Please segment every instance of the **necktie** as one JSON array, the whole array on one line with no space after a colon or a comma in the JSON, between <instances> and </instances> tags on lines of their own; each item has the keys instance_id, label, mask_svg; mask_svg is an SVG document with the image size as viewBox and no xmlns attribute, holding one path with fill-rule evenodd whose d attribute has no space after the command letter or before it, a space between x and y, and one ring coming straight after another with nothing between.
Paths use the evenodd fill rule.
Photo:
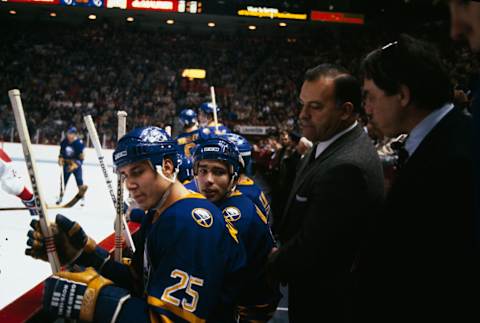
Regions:
<instances>
[{"instance_id":1,"label":"necktie","mask_svg":"<svg viewBox=\"0 0 480 323\"><path fill-rule=\"evenodd\" d=\"M403 167L407 160L409 156L409 154L405 147L406 137L405 140L391 143L391 148L396 152L397 158L395 165L397 170L399 170Z\"/></svg>"},{"instance_id":2,"label":"necktie","mask_svg":"<svg viewBox=\"0 0 480 323\"><path fill-rule=\"evenodd\" d=\"M315 157L317 148L317 144L316 144L314 145L313 145L311 153L309 157L308 164L307 162L307 167L311 165L315 160L316 159Z\"/></svg>"}]
</instances>

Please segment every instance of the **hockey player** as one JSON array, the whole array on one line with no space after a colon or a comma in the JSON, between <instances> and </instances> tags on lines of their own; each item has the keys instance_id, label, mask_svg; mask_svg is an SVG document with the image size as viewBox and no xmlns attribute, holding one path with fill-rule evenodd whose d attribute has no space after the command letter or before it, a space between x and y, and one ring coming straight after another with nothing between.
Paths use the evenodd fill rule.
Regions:
<instances>
[{"instance_id":1,"label":"hockey player","mask_svg":"<svg viewBox=\"0 0 480 323\"><path fill-rule=\"evenodd\" d=\"M198 125L197 114L191 109L185 109L180 112L179 120L183 127L183 132L177 136L176 140L179 148L182 153L187 157L191 157L192 150L196 145L195 141L197 140L198 136Z\"/></svg>"},{"instance_id":2,"label":"hockey player","mask_svg":"<svg viewBox=\"0 0 480 323\"><path fill-rule=\"evenodd\" d=\"M251 158L251 151L252 147L248 141L243 137L237 134L231 133L218 135L220 137L230 141L235 144L241 155L245 165L245 167L241 167L240 175L236 187L240 192L252 200L252 201L267 217L270 221L271 215L271 210L269 200L266 195L258 185L247 175L252 163ZM190 180L184 183L185 187L190 190L197 192L199 192L196 181Z\"/></svg>"},{"instance_id":3,"label":"hockey player","mask_svg":"<svg viewBox=\"0 0 480 323\"><path fill-rule=\"evenodd\" d=\"M2 188L6 193L17 196L27 208L29 208L32 215L36 215L36 211L34 209L35 205L35 201L33 195L30 190L26 187L22 178L17 174L15 170L12 166L11 159L5 151L0 147L0 183Z\"/></svg>"},{"instance_id":4,"label":"hockey player","mask_svg":"<svg viewBox=\"0 0 480 323\"><path fill-rule=\"evenodd\" d=\"M213 103L209 102L205 102L200 105L199 114L199 120L202 127L206 128L212 133L221 134L231 132L227 127L220 123L218 123L218 131L216 130L213 111L214 111ZM220 110L217 105L216 109L217 115Z\"/></svg>"},{"instance_id":5,"label":"hockey player","mask_svg":"<svg viewBox=\"0 0 480 323\"><path fill-rule=\"evenodd\" d=\"M60 215L56 219L56 239L62 238L63 243L56 244L62 264L67 263L91 267L76 273L62 271L46 280L44 295L44 309L58 316L85 321L110 322L234 322L234 277L241 281L240 277L232 275L245 266L245 254L232 225L225 222L219 209L200 195L186 190L176 178L178 157L176 144L163 129L155 127L134 129L121 138L113 155L114 164L125 177L125 183L131 195L142 209L148 210L142 222L138 247L129 266L112 261L105 250L95 245L94 241L87 237L79 225ZM34 257L46 258L40 231L30 231L28 245L33 246L25 252Z\"/></svg>"},{"instance_id":6,"label":"hockey player","mask_svg":"<svg viewBox=\"0 0 480 323\"><path fill-rule=\"evenodd\" d=\"M275 245L266 217L261 211L251 200L235 189L243 162L239 152L235 145L229 141L218 137L209 139L198 146L194 154L194 169L195 179L201 193L220 208L226 221L234 224L238 230L240 237L245 243L247 254L247 278L238 301L238 311L240 322L266 322L272 317L279 299L279 293L278 286L272 287L267 282L264 267L268 256Z\"/></svg>"},{"instance_id":7,"label":"hockey player","mask_svg":"<svg viewBox=\"0 0 480 323\"><path fill-rule=\"evenodd\" d=\"M72 172L76 181L79 192L83 196L88 187L83 183L82 166L84 158L84 145L82 140L77 135L77 130L74 126L67 130L66 138L61 142L58 163L63 169L64 186L65 188ZM63 191L62 191L56 204L60 204L63 198ZM83 197L82 199L82 206L83 204Z\"/></svg>"},{"instance_id":8,"label":"hockey player","mask_svg":"<svg viewBox=\"0 0 480 323\"><path fill-rule=\"evenodd\" d=\"M178 177L179 181L183 184L184 183L190 182L193 178L194 177L193 172L193 164L191 159L186 156L182 154L180 154L180 160Z\"/></svg>"},{"instance_id":9,"label":"hockey player","mask_svg":"<svg viewBox=\"0 0 480 323\"><path fill-rule=\"evenodd\" d=\"M220 136L234 143L243 159L245 166L241 168L241 170L236 189L252 200L257 207L266 215L269 220L271 217L271 210L269 201L266 195L250 176L251 174L252 163L251 154L252 147L248 140L242 136L234 133L227 133Z\"/></svg>"}]
</instances>

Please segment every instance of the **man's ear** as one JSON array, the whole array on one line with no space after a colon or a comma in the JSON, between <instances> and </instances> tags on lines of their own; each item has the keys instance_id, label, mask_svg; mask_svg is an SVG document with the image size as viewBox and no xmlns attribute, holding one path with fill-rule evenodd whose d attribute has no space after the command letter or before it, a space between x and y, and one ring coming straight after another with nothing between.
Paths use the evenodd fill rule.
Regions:
<instances>
[{"instance_id":1,"label":"man's ear","mask_svg":"<svg viewBox=\"0 0 480 323\"><path fill-rule=\"evenodd\" d=\"M348 101L342 104L341 109L342 111L341 120L348 120L354 113L354 107L352 103Z\"/></svg>"},{"instance_id":2,"label":"man's ear","mask_svg":"<svg viewBox=\"0 0 480 323\"><path fill-rule=\"evenodd\" d=\"M172 160L168 158L164 158L162 163L162 167L164 175L168 177L172 175L174 173L175 169L174 165Z\"/></svg>"},{"instance_id":3,"label":"man's ear","mask_svg":"<svg viewBox=\"0 0 480 323\"><path fill-rule=\"evenodd\" d=\"M397 94L399 99L399 101L402 107L405 107L409 105L411 100L411 96L410 89L406 86L402 84L401 86L400 84L399 90Z\"/></svg>"}]
</instances>

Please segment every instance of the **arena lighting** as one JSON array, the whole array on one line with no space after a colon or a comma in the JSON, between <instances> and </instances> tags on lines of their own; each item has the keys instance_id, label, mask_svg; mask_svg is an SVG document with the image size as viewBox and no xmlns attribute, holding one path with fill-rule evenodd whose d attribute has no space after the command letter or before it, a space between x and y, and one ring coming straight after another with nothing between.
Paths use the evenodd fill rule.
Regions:
<instances>
[{"instance_id":1,"label":"arena lighting","mask_svg":"<svg viewBox=\"0 0 480 323\"><path fill-rule=\"evenodd\" d=\"M206 76L206 70L202 69L184 69L182 72L182 77L189 78L190 80L197 79L204 79Z\"/></svg>"},{"instance_id":2,"label":"arena lighting","mask_svg":"<svg viewBox=\"0 0 480 323\"><path fill-rule=\"evenodd\" d=\"M170 25L172 25L176 22L172 19L168 19L167 21L166 19L166 23Z\"/></svg>"},{"instance_id":3,"label":"arena lighting","mask_svg":"<svg viewBox=\"0 0 480 323\"><path fill-rule=\"evenodd\" d=\"M286 27L287 25L288 24L284 22L280 22L278 25L281 27Z\"/></svg>"},{"instance_id":4,"label":"arena lighting","mask_svg":"<svg viewBox=\"0 0 480 323\"><path fill-rule=\"evenodd\" d=\"M208 22L208 24L207 25L212 28L216 26L217 25L213 22Z\"/></svg>"},{"instance_id":5,"label":"arena lighting","mask_svg":"<svg viewBox=\"0 0 480 323\"><path fill-rule=\"evenodd\" d=\"M248 28L250 30L256 30L257 27L254 25L249 25Z\"/></svg>"},{"instance_id":6,"label":"arena lighting","mask_svg":"<svg viewBox=\"0 0 480 323\"><path fill-rule=\"evenodd\" d=\"M96 15L92 14L91 13L88 17L89 20L96 20Z\"/></svg>"},{"instance_id":7,"label":"arena lighting","mask_svg":"<svg viewBox=\"0 0 480 323\"><path fill-rule=\"evenodd\" d=\"M10 9L9 14L14 15L17 13L15 10L11 10Z\"/></svg>"},{"instance_id":8,"label":"arena lighting","mask_svg":"<svg viewBox=\"0 0 480 323\"><path fill-rule=\"evenodd\" d=\"M132 17L127 17L126 20L128 22L134 22L134 18Z\"/></svg>"},{"instance_id":9,"label":"arena lighting","mask_svg":"<svg viewBox=\"0 0 480 323\"><path fill-rule=\"evenodd\" d=\"M55 17L58 15L54 12L52 12L48 15L51 17Z\"/></svg>"}]
</instances>

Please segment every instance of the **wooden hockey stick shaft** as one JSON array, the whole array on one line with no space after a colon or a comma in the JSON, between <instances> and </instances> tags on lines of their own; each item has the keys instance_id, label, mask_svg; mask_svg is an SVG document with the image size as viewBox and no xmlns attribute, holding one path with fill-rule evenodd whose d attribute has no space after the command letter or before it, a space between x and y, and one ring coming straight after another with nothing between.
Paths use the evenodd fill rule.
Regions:
<instances>
[{"instance_id":1,"label":"wooden hockey stick shaft","mask_svg":"<svg viewBox=\"0 0 480 323\"><path fill-rule=\"evenodd\" d=\"M60 167L60 194L59 199L60 201L63 200L64 192L65 188L64 184L64 167L62 164Z\"/></svg>"},{"instance_id":2,"label":"wooden hockey stick shaft","mask_svg":"<svg viewBox=\"0 0 480 323\"><path fill-rule=\"evenodd\" d=\"M117 199L116 210L115 233L114 256L115 260L121 262L122 256L122 229L124 216L123 213L123 182L121 173L117 171ZM117 118L118 122L117 127L117 141L125 135L126 129L126 119L127 113L124 111L117 111Z\"/></svg>"},{"instance_id":3,"label":"wooden hockey stick shaft","mask_svg":"<svg viewBox=\"0 0 480 323\"><path fill-rule=\"evenodd\" d=\"M85 123L90 136L91 140L96 152L105 181L115 209L117 208L117 198L115 195L114 190L112 185L112 181L107 171L107 168L105 164L103 152L97 131L94 124L92 117L88 115L84 117ZM126 241L128 247L131 248L132 252L135 252L135 248L132 237L127 225L125 218L123 216L123 222L122 228Z\"/></svg>"},{"instance_id":4,"label":"wooden hockey stick shaft","mask_svg":"<svg viewBox=\"0 0 480 323\"><path fill-rule=\"evenodd\" d=\"M35 198L36 209L39 216L39 222L42 233L45 238L45 245L49 262L53 273L60 271L61 267L54 241L53 236L48 223L46 203L43 198L43 192L39 181L38 172L33 154L31 142L25 117L20 95L20 91L17 89L11 89L8 93L12 107L25 158L30 179L32 187L32 192Z\"/></svg>"},{"instance_id":5,"label":"wooden hockey stick shaft","mask_svg":"<svg viewBox=\"0 0 480 323\"><path fill-rule=\"evenodd\" d=\"M215 128L215 133L219 134L218 133L218 123L217 110L217 106L215 92L214 86L211 86L210 88L211 96L213 107L214 124Z\"/></svg>"},{"instance_id":6,"label":"wooden hockey stick shaft","mask_svg":"<svg viewBox=\"0 0 480 323\"><path fill-rule=\"evenodd\" d=\"M100 165L109 193L114 204L116 207L116 197L112 186L112 182L108 173L107 168L105 164L103 152L99 138L91 115L86 115L88 116L84 116L84 120L93 145L95 149Z\"/></svg>"}]
</instances>

